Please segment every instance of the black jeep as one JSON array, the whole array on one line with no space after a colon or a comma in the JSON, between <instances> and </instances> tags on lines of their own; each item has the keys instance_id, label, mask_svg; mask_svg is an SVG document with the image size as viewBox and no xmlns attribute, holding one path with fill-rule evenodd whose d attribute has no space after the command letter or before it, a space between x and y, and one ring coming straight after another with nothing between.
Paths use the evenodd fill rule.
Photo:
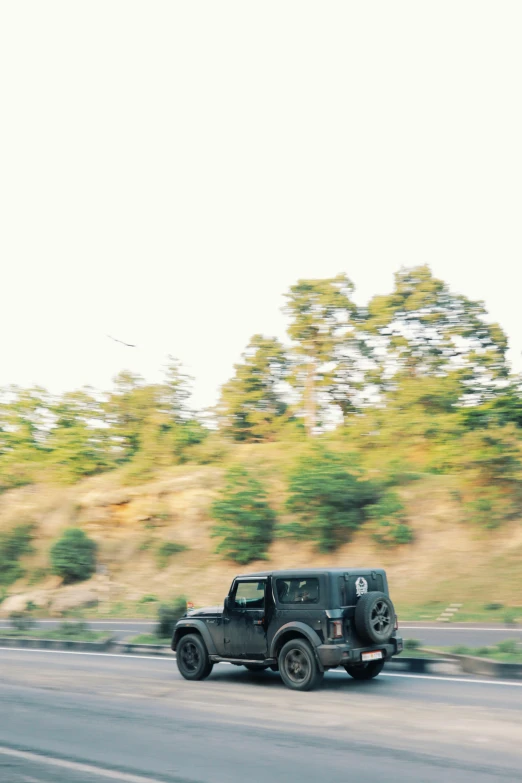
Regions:
<instances>
[{"instance_id":1,"label":"black jeep","mask_svg":"<svg viewBox=\"0 0 522 783\"><path fill-rule=\"evenodd\" d=\"M320 683L326 670L342 666L353 678L361 680L371 679L380 673L386 661L403 650L402 639L397 636L397 621L394 608L389 596L385 571L381 569L342 569L338 568L265 572L236 576L222 607L207 608L185 613L176 625L171 645L176 654L179 671L186 679L201 680L210 674L215 663L224 662L244 666L253 672L269 668L280 673L284 682L289 688L308 691Z\"/></svg>"}]
</instances>

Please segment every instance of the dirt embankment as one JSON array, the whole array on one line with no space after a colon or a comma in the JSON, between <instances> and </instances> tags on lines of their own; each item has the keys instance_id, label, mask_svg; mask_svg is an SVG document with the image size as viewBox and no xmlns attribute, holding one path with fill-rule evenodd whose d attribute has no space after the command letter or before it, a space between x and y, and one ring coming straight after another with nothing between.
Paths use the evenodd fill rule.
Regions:
<instances>
[{"instance_id":1,"label":"dirt embankment","mask_svg":"<svg viewBox=\"0 0 522 783\"><path fill-rule=\"evenodd\" d=\"M175 468L152 482L130 488L119 483L117 474L106 474L66 488L44 486L27 487L0 495L0 531L28 521L34 524L34 552L22 560L27 576L9 587L8 594L0 606L0 615L25 607L27 601L56 617L70 610L97 605L101 609L117 605L128 614L139 614L131 609L146 604L148 595L164 600L183 593L197 605L221 601L237 571L306 566L373 566L386 568L395 601L399 607L419 607L456 602L472 607L497 600L507 606L522 605L522 524L514 523L492 532L479 531L462 520L460 510L443 477L428 477L401 490L415 535L414 543L390 550L375 543L363 527L349 542L330 555L318 555L312 544L298 543L290 539L276 538L265 561L250 564L245 570L216 556L215 541L211 536L210 506L222 483L223 471L214 467ZM67 526L81 526L98 544L99 571L91 580L76 586L62 586L58 578L50 574L48 553L53 542ZM166 559L165 564L158 563L158 548L164 540L182 544L187 549ZM274 499L277 504L282 492L276 488Z\"/></svg>"}]
</instances>

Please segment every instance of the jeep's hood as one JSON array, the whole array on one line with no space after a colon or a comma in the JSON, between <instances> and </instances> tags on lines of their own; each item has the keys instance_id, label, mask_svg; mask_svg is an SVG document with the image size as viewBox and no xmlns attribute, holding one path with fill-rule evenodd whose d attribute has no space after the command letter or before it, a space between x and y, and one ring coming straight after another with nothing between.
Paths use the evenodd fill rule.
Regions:
<instances>
[{"instance_id":1,"label":"jeep's hood","mask_svg":"<svg viewBox=\"0 0 522 783\"><path fill-rule=\"evenodd\" d=\"M222 614L223 610L223 606L213 606L200 608L193 610L188 611L186 615L187 617L210 616L217 616Z\"/></svg>"}]
</instances>

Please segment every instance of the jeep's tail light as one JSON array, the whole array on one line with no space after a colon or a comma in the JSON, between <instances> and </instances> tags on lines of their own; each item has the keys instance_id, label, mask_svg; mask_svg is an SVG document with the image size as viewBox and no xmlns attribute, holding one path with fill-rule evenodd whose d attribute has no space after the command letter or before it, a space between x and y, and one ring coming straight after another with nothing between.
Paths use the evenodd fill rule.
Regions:
<instances>
[{"instance_id":1,"label":"jeep's tail light","mask_svg":"<svg viewBox=\"0 0 522 783\"><path fill-rule=\"evenodd\" d=\"M399 617L395 616L395 623L394 627L395 631L397 631L399 626L398 625L398 618Z\"/></svg>"},{"instance_id":2,"label":"jeep's tail light","mask_svg":"<svg viewBox=\"0 0 522 783\"><path fill-rule=\"evenodd\" d=\"M334 639L343 638L343 628L341 620L336 620L331 622L331 638Z\"/></svg>"}]
</instances>

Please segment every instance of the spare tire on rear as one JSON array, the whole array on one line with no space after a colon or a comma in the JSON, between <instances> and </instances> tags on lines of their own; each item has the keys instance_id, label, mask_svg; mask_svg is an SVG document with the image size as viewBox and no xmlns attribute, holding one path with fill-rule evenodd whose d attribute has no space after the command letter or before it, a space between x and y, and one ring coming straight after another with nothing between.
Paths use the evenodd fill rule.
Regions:
<instances>
[{"instance_id":1,"label":"spare tire on rear","mask_svg":"<svg viewBox=\"0 0 522 783\"><path fill-rule=\"evenodd\" d=\"M396 618L394 607L390 598L382 592L372 591L361 596L358 601L355 612L355 626L358 634L362 640L377 644L388 642L395 628Z\"/></svg>"}]
</instances>

